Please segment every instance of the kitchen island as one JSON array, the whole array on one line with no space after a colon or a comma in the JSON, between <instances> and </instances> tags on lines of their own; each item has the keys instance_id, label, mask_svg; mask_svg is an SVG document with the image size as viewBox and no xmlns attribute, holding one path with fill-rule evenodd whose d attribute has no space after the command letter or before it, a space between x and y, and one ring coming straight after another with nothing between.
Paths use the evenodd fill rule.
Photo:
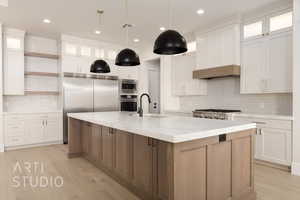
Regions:
<instances>
[{"instance_id":1,"label":"kitchen island","mask_svg":"<svg viewBox=\"0 0 300 200\"><path fill-rule=\"evenodd\" d=\"M256 194L254 190L253 161L254 151L254 137L256 125L252 123L204 119L184 117L157 115L146 115L142 118L135 114L124 112L101 112L97 113L68 113L69 150L68 154L70 158L82 156L123 185L142 199L181 200L256 200Z\"/></svg>"}]
</instances>

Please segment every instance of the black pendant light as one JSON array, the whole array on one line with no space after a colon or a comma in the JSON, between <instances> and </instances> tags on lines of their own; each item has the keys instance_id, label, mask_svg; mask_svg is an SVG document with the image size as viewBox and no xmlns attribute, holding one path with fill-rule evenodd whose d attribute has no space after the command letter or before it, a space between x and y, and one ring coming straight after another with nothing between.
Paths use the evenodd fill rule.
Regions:
<instances>
[{"instance_id":1,"label":"black pendant light","mask_svg":"<svg viewBox=\"0 0 300 200\"><path fill-rule=\"evenodd\" d=\"M159 35L155 42L153 52L157 54L164 55L172 55L179 54L187 52L187 43L184 37L178 32L174 30L167 30L165 31ZM171 0L169 0L169 25L171 29L172 15Z\"/></svg>"},{"instance_id":2,"label":"black pendant light","mask_svg":"<svg viewBox=\"0 0 300 200\"><path fill-rule=\"evenodd\" d=\"M133 50L128 48L124 48L126 49L121 50L118 54L116 58L115 63L118 66L135 66L140 65L140 60L138 54ZM123 28L126 29L126 41L128 47L128 29L132 27L132 25L130 24L125 24L124 23ZM125 0L126 18L128 21L128 0Z\"/></svg>"},{"instance_id":3,"label":"black pendant light","mask_svg":"<svg viewBox=\"0 0 300 200\"><path fill-rule=\"evenodd\" d=\"M90 68L90 72L95 73L108 73L110 72L110 68L107 62L101 59L100 60L96 60L91 66ZM105 12L102 10L97 10L97 14L99 15L99 24L101 24L101 15Z\"/></svg>"},{"instance_id":4,"label":"black pendant light","mask_svg":"<svg viewBox=\"0 0 300 200\"><path fill-rule=\"evenodd\" d=\"M91 65L90 72L95 73L108 73L110 72L110 68L106 61L102 60L97 60Z\"/></svg>"}]
</instances>

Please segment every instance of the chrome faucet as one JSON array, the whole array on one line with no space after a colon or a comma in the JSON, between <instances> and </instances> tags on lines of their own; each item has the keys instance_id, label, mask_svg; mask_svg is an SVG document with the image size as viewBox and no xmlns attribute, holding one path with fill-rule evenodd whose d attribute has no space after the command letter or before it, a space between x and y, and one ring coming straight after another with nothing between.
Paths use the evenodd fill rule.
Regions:
<instances>
[{"instance_id":1,"label":"chrome faucet","mask_svg":"<svg viewBox=\"0 0 300 200\"><path fill-rule=\"evenodd\" d=\"M151 99L149 95L150 94L144 93L140 96L140 104L139 108L137 112L141 118L142 116L143 118L143 114L142 101L143 96L147 96L149 104L151 103Z\"/></svg>"}]
</instances>

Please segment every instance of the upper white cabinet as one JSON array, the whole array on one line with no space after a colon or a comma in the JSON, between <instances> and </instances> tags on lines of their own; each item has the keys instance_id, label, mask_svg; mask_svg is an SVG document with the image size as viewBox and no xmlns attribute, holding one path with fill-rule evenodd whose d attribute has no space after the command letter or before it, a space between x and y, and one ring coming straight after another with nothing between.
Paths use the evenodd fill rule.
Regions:
<instances>
[{"instance_id":1,"label":"upper white cabinet","mask_svg":"<svg viewBox=\"0 0 300 200\"><path fill-rule=\"evenodd\" d=\"M193 79L192 74L193 70L197 69L196 68L196 53L194 52L195 53L190 53L183 55L173 56L171 61L172 65L171 72L172 70L172 94L175 96L201 95L206 95L207 93L207 84L205 80L203 80Z\"/></svg>"},{"instance_id":2,"label":"upper white cabinet","mask_svg":"<svg viewBox=\"0 0 300 200\"><path fill-rule=\"evenodd\" d=\"M114 65L114 62L120 47L116 47L116 45L105 44L97 41L83 39L70 36L63 35L62 38L62 72L83 73L90 73L90 69L91 65L95 60L99 59L103 59L110 64L111 72L105 75L118 75L118 67Z\"/></svg>"},{"instance_id":3,"label":"upper white cabinet","mask_svg":"<svg viewBox=\"0 0 300 200\"><path fill-rule=\"evenodd\" d=\"M240 65L240 24L234 24L229 26L228 26L203 33L197 34L197 69L213 68L214 67L228 65Z\"/></svg>"},{"instance_id":4,"label":"upper white cabinet","mask_svg":"<svg viewBox=\"0 0 300 200\"><path fill-rule=\"evenodd\" d=\"M292 92L292 19L292 15L290 11L285 11L255 21L250 23L245 24L243 29L242 56L241 90L241 93L288 93Z\"/></svg>"},{"instance_id":5,"label":"upper white cabinet","mask_svg":"<svg viewBox=\"0 0 300 200\"><path fill-rule=\"evenodd\" d=\"M24 95L24 42L25 32L20 30L12 29L4 29L4 38L3 47L4 45L3 51L4 55L3 59L4 63L3 75L4 79L4 95Z\"/></svg>"}]
</instances>

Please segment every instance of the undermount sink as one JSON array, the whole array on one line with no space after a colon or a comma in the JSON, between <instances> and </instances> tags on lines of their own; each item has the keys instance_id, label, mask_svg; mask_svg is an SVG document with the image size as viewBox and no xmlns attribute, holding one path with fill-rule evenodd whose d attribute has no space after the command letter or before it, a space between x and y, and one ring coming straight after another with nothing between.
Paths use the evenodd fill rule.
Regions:
<instances>
[{"instance_id":1,"label":"undermount sink","mask_svg":"<svg viewBox=\"0 0 300 200\"><path fill-rule=\"evenodd\" d=\"M166 118L167 116L168 115L154 114L144 114L143 117L159 118ZM128 114L131 116L138 116L139 118L139 114L135 113Z\"/></svg>"}]
</instances>

